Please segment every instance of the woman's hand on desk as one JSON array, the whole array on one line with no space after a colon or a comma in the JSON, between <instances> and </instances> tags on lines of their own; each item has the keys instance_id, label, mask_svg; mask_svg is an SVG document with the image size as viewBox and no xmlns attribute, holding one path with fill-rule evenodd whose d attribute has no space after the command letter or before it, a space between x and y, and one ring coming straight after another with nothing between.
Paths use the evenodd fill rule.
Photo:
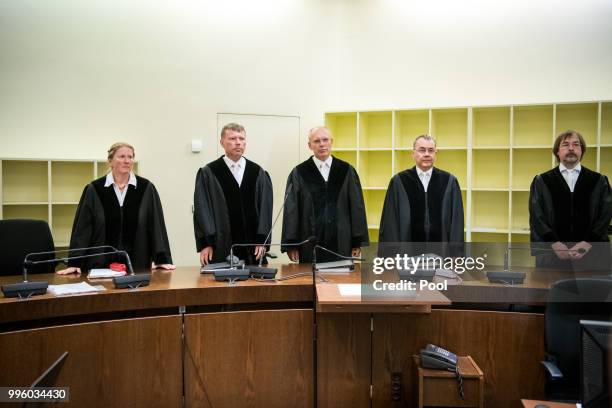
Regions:
<instances>
[{"instance_id":1,"label":"woman's hand on desk","mask_svg":"<svg viewBox=\"0 0 612 408\"><path fill-rule=\"evenodd\" d=\"M81 269L78 267L69 267L67 268L62 270L56 271L57 274L62 275L66 275L74 273L79 274L81 274Z\"/></svg>"},{"instance_id":2,"label":"woman's hand on desk","mask_svg":"<svg viewBox=\"0 0 612 408\"><path fill-rule=\"evenodd\" d=\"M172 264L161 264L157 265L155 263L152 269L159 269L168 270L172 270L176 269L176 266Z\"/></svg>"}]
</instances>

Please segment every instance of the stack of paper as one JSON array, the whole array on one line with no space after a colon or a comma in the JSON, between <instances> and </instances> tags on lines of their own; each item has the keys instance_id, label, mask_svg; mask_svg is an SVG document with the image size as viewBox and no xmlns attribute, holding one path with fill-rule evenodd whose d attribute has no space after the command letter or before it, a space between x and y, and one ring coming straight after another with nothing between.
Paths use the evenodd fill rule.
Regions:
<instances>
[{"instance_id":1,"label":"stack of paper","mask_svg":"<svg viewBox=\"0 0 612 408\"><path fill-rule=\"evenodd\" d=\"M111 278L125 275L127 273L124 271L116 271L109 269L91 269L88 274L88 278L90 279L103 278Z\"/></svg>"},{"instance_id":2,"label":"stack of paper","mask_svg":"<svg viewBox=\"0 0 612 408\"><path fill-rule=\"evenodd\" d=\"M100 290L86 282L81 282L73 284L49 285L48 288L48 292L56 296L69 295L75 294L90 293L96 293Z\"/></svg>"}]
</instances>

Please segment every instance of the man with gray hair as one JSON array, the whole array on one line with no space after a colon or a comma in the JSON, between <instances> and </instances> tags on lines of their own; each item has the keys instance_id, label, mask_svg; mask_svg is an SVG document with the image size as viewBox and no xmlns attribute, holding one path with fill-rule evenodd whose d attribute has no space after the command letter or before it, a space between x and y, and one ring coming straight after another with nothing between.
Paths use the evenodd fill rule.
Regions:
<instances>
[{"instance_id":1,"label":"man with gray hair","mask_svg":"<svg viewBox=\"0 0 612 408\"><path fill-rule=\"evenodd\" d=\"M317 244L345 256L361 256L361 247L369 245L369 241L364 201L360 181L356 171L349 163L331 155L333 140L330 130L325 127L316 127L310 130L308 145L314 155L294 168L290 174L287 183L282 235L282 243L298 243L314 235L317 239ZM295 262L312 262L313 252L313 245L304 245L298 249L288 246L282 248L282 252L287 252L290 259ZM317 262L339 260L336 256L323 251L317 251Z\"/></svg>"},{"instance_id":2,"label":"man with gray hair","mask_svg":"<svg viewBox=\"0 0 612 408\"><path fill-rule=\"evenodd\" d=\"M380 225L379 242L447 242L464 243L464 219L462 198L459 184L455 176L443 170L434 167L436 152L436 142L430 135L419 135L413 143L413 156L416 166L401 172L392 177L387 190Z\"/></svg>"}]
</instances>

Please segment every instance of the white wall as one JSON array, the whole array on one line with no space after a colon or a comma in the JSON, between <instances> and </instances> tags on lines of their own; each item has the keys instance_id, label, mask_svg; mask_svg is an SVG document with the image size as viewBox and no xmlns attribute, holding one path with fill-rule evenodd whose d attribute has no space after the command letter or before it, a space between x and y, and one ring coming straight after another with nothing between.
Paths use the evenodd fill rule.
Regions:
<instances>
[{"instance_id":1,"label":"white wall","mask_svg":"<svg viewBox=\"0 0 612 408\"><path fill-rule=\"evenodd\" d=\"M353 109L477 105L608 99L612 96L612 0L565 1L541 0L466 0L462 1L442 0L416 1L394 0L366 1L345 1L340 41L343 56L340 60L342 76L340 90L334 106L346 110L350 105Z\"/></svg>"},{"instance_id":2,"label":"white wall","mask_svg":"<svg viewBox=\"0 0 612 408\"><path fill-rule=\"evenodd\" d=\"M540 1L431 0L427 2L392 0L259 0L104 1L62 0L1 0L0 5L0 157L102 158L111 142L125 140L134 143L142 174L156 183L163 202L175 262L180 265L197 263L190 212L196 168L215 158L217 112L300 115L303 133L323 120L324 111L432 106L451 106L612 99L612 2L604 0ZM189 152L191 138L203 138L206 151L197 155Z\"/></svg>"}]
</instances>

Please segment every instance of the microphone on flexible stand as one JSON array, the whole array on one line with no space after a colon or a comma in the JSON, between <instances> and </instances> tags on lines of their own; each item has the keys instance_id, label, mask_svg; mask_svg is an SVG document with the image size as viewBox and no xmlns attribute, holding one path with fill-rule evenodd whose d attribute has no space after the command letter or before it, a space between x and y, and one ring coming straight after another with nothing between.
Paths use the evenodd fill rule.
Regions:
<instances>
[{"instance_id":1,"label":"microphone on flexible stand","mask_svg":"<svg viewBox=\"0 0 612 408\"><path fill-rule=\"evenodd\" d=\"M248 265L247 267L251 277L255 278L264 279L274 279L277 273L278 268L270 267L263 266L262 262L264 257L262 256L259 261L259 265ZM299 247L308 243L316 241L316 237L312 236L301 242L297 243L268 243L267 246ZM230 256L233 256L233 247L239 247L260 246L263 244L244 243L232 245L230 252Z\"/></svg>"},{"instance_id":2,"label":"microphone on flexible stand","mask_svg":"<svg viewBox=\"0 0 612 408\"><path fill-rule=\"evenodd\" d=\"M283 209L288 196L294 183L290 183L288 187L280 210L279 210L270 230L263 243L251 244L232 244L230 248L230 254L227 258L227 262L223 262L214 264L203 265L201 268L201 273L212 273L217 281L221 281L228 280L232 286L239 280L245 280L249 278L250 274L251 266L245 267L244 261L240 260L233 255L233 247L270 245L266 243L270 238L273 229ZM266 271L262 265L263 259L262 256L258 266L252 266L260 272L257 273L268 275L273 274L274 277L277 271L272 268ZM238 264L237 266L233 264Z\"/></svg>"},{"instance_id":3,"label":"microphone on flexible stand","mask_svg":"<svg viewBox=\"0 0 612 408\"><path fill-rule=\"evenodd\" d=\"M511 250L524 249L522 250L531 249L531 247L527 248L520 246L510 246L510 245L505 248L504 255L504 267L503 271L491 271L485 272L490 283L517 284L522 284L526 276L526 272L513 272L509 270L509 258ZM577 252L581 254L587 253L583 247L576 250L569 249L565 250L554 250L551 248L547 248L540 246L536 247L538 251L547 252Z\"/></svg>"},{"instance_id":4,"label":"microphone on flexible stand","mask_svg":"<svg viewBox=\"0 0 612 408\"><path fill-rule=\"evenodd\" d=\"M323 272L327 269L347 268L353 271L354 267L353 261L364 261L367 259L360 257L346 256L333 251L329 249L319 245L315 245L313 252L313 269L316 271ZM320 263L317 263L316 258L316 250L319 249L336 256L343 261L336 261Z\"/></svg>"},{"instance_id":5,"label":"microphone on flexible stand","mask_svg":"<svg viewBox=\"0 0 612 408\"><path fill-rule=\"evenodd\" d=\"M111 246L98 246L92 247L32 253L26 255L23 264L23 282L14 284L3 285L1 289L5 297L11 297L28 298L35 295L45 294L48 287L48 281L27 282L27 267L48 263L57 263L59 262L67 264L72 260L83 259L106 255L123 255L126 260L126 264L129 274L122 276L112 278L116 289L131 288L133 289L142 286L146 286L150 283L151 273L139 274L134 273L129 255L126 251L117 249ZM87 250L110 250L100 253L90 254L32 261L28 258L44 255L55 254L61 252L69 251L73 252Z\"/></svg>"},{"instance_id":6,"label":"microphone on flexible stand","mask_svg":"<svg viewBox=\"0 0 612 408\"><path fill-rule=\"evenodd\" d=\"M290 181L285 193L282 205L278 211L267 235L262 243L252 244L254 243L247 243L233 244L230 249L230 267L233 266L233 251L234 247L265 246L299 246L309 242L310 238L300 243L290 244L272 244L268 242L271 236L273 230L280 216L283 211L288 197L293 187L293 182ZM265 255L260 257L258 265L249 265L245 268L248 268L250 276L263 279L272 279L276 276L277 268L266 267L262 265Z\"/></svg>"}]
</instances>

